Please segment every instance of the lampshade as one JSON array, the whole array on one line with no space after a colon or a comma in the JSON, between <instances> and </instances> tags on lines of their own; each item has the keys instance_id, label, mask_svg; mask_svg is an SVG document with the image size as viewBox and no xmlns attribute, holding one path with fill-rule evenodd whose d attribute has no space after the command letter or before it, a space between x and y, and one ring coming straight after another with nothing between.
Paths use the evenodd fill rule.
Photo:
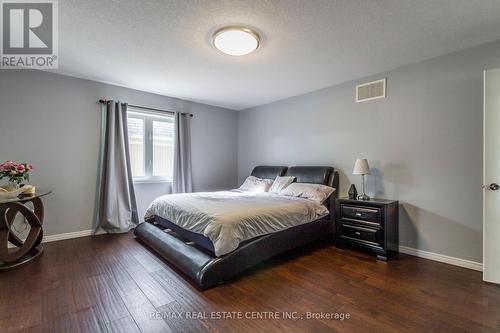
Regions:
<instances>
[{"instance_id":1,"label":"lampshade","mask_svg":"<svg viewBox=\"0 0 500 333\"><path fill-rule=\"evenodd\" d=\"M358 175L364 175L369 174L369 170L370 171L367 159L357 159L354 166L353 173L353 174Z\"/></svg>"}]
</instances>

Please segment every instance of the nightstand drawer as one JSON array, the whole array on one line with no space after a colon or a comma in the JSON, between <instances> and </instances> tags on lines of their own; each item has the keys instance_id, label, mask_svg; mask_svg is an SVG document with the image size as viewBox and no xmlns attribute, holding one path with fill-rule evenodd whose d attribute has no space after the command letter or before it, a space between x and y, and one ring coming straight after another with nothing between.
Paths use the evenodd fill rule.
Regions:
<instances>
[{"instance_id":1,"label":"nightstand drawer","mask_svg":"<svg viewBox=\"0 0 500 333\"><path fill-rule=\"evenodd\" d=\"M380 209L376 208L359 207L347 205L341 205L341 218L363 221L380 224L381 217L381 213Z\"/></svg>"},{"instance_id":2,"label":"nightstand drawer","mask_svg":"<svg viewBox=\"0 0 500 333\"><path fill-rule=\"evenodd\" d=\"M341 225L342 230L341 237L344 238L358 240L364 242L372 243L374 245L379 245L381 240L380 235L380 230L376 229L366 228L352 225L344 224Z\"/></svg>"}]
</instances>

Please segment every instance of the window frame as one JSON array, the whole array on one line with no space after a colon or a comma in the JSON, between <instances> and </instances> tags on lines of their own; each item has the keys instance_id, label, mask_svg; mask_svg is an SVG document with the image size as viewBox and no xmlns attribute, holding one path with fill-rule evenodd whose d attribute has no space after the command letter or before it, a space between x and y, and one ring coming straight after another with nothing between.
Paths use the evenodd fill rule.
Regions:
<instances>
[{"instance_id":1,"label":"window frame","mask_svg":"<svg viewBox=\"0 0 500 333\"><path fill-rule=\"evenodd\" d=\"M162 176L153 176L153 144L154 146L153 137L153 122L156 121L174 124L175 120L174 114L158 111L152 111L144 108L136 107L131 107L129 106L127 110L127 120L130 118L141 119L143 122L143 140L144 150L143 154L144 170L144 176L138 177L133 177L133 183L173 183L173 173L171 178ZM175 144L175 125L172 140L173 147ZM173 165L173 158L172 163Z\"/></svg>"}]
</instances>

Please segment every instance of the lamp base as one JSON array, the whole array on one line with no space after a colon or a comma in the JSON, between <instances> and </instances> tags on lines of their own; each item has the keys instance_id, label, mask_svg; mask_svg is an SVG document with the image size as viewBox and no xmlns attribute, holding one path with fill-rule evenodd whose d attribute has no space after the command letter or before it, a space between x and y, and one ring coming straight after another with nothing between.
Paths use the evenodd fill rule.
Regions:
<instances>
[{"instance_id":1,"label":"lamp base","mask_svg":"<svg viewBox=\"0 0 500 333\"><path fill-rule=\"evenodd\" d=\"M358 200L366 201L370 200L370 197L367 195L363 193L362 195L358 196Z\"/></svg>"}]
</instances>

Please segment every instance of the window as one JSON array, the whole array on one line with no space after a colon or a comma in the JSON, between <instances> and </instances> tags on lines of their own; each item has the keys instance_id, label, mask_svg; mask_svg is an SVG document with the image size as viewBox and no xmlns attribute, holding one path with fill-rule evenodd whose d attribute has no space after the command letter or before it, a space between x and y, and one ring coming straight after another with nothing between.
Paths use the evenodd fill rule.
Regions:
<instances>
[{"instance_id":1,"label":"window","mask_svg":"<svg viewBox=\"0 0 500 333\"><path fill-rule=\"evenodd\" d=\"M142 109L129 107L127 120L128 124L129 145L131 168L134 181L142 182L172 181L173 175L174 115L163 114L159 112L152 112Z\"/></svg>"}]
</instances>

